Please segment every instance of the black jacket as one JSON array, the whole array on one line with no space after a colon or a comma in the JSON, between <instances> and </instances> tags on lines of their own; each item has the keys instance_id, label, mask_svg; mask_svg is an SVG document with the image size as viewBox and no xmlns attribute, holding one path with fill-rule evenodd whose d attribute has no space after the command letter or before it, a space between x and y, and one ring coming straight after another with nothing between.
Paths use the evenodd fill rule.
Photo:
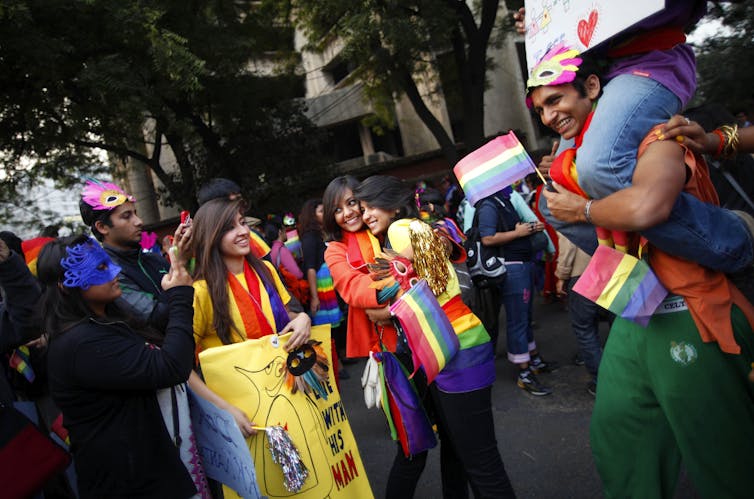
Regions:
<instances>
[{"instance_id":1,"label":"black jacket","mask_svg":"<svg viewBox=\"0 0 754 499\"><path fill-rule=\"evenodd\" d=\"M9 353L15 348L41 335L41 329L35 326L35 319L41 293L37 280L32 275L23 259L17 254L12 251L9 257L5 262L0 263L0 286L3 290L0 302L0 358L4 358L4 354ZM0 369L0 402L8 403L12 401L14 397L6 375L7 361Z\"/></svg>"},{"instance_id":2,"label":"black jacket","mask_svg":"<svg viewBox=\"0 0 754 499\"><path fill-rule=\"evenodd\" d=\"M193 288L187 286L170 289L164 293L169 304L169 319L163 346L159 348L146 342L123 322L109 322L91 317L53 338L49 346L48 362L51 391L55 401L63 413L64 425L69 431L81 498L124 498L128 497L179 498L189 497L195 493L195 487L165 426L155 394L155 389L170 387L186 381L192 368L194 358L193 321Z\"/></svg>"},{"instance_id":3,"label":"black jacket","mask_svg":"<svg viewBox=\"0 0 754 499\"><path fill-rule=\"evenodd\" d=\"M118 306L140 322L147 324L162 332L167 324L167 303L161 287L161 279L169 271L169 263L161 256L151 252L145 253L141 249L123 250L104 244L104 248L113 261L122 268L119 278L119 283L123 293L122 297L118 299Z\"/></svg>"}]
</instances>

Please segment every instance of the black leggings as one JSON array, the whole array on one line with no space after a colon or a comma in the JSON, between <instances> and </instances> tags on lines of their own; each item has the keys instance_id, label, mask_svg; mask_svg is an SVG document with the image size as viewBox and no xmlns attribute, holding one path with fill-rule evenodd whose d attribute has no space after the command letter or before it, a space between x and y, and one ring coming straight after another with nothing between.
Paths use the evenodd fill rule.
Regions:
<instances>
[{"instance_id":1,"label":"black leggings","mask_svg":"<svg viewBox=\"0 0 754 499\"><path fill-rule=\"evenodd\" d=\"M440 391L434 383L429 389L436 412L436 416L441 442L441 468L443 495L445 499L467 498L469 484L476 499L489 498L514 498L515 495L497 446L491 403L491 386L465 393L448 393Z\"/></svg>"},{"instance_id":2,"label":"black leggings","mask_svg":"<svg viewBox=\"0 0 754 499\"><path fill-rule=\"evenodd\" d=\"M469 484L476 498L514 498L515 494L504 467L497 445L491 402L491 387L460 393L448 393L440 391L434 383L428 389L418 372L414 379L419 393L431 418L436 421L441 443L441 468L443 495L444 499L467 499ZM406 459L401 446L398 442L396 455L389 474L386 491L386 498L411 499L414 495L417 483L426 464L427 451ZM408 368L411 364L410 357L399 353L398 358Z\"/></svg>"}]
</instances>

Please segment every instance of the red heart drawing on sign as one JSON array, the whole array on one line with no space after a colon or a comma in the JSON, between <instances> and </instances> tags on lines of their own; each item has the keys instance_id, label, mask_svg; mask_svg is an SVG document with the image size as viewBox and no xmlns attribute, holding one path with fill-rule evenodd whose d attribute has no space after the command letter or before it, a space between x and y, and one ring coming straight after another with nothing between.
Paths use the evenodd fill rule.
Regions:
<instances>
[{"instance_id":1,"label":"red heart drawing on sign","mask_svg":"<svg viewBox=\"0 0 754 499\"><path fill-rule=\"evenodd\" d=\"M589 15L587 20L579 20L577 28L577 32L579 40L583 43L585 47L589 47L590 42L592 38L597 22L598 18L598 14L597 10L593 10Z\"/></svg>"}]
</instances>

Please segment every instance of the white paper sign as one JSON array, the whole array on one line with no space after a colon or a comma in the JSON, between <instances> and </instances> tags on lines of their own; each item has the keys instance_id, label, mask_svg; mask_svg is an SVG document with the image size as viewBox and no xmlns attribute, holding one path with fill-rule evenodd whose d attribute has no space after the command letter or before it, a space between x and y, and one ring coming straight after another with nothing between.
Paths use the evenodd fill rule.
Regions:
<instances>
[{"instance_id":1,"label":"white paper sign","mask_svg":"<svg viewBox=\"0 0 754 499\"><path fill-rule=\"evenodd\" d=\"M559 43L583 52L655 13L663 9L665 5L665 0L526 0L526 32L525 39L528 70L530 74L533 67L551 47Z\"/></svg>"}]
</instances>

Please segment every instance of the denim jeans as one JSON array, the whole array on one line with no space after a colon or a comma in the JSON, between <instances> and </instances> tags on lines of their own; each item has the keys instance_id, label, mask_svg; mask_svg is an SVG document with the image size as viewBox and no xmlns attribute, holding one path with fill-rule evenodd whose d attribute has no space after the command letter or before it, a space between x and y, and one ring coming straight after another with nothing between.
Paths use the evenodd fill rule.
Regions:
<instances>
[{"instance_id":1,"label":"denim jeans","mask_svg":"<svg viewBox=\"0 0 754 499\"><path fill-rule=\"evenodd\" d=\"M648 78L631 75L622 75L613 79L605 86L591 124L585 135L576 160L579 184L592 198L599 199L631 185L639 145L653 126L666 121L674 114L680 111L680 100L664 86ZM697 262L706 267L728 273L740 271L750 265L754 259L754 242L745 225L738 216L727 210L701 201L686 193L681 193L674 205L667 221L640 232L656 247L673 255ZM553 218L542 196L539 207L550 224L583 250L591 255L596 247L596 237L592 228L584 223L569 227ZM558 152L572 146L573 140L563 140Z\"/></svg>"},{"instance_id":2,"label":"denim jeans","mask_svg":"<svg viewBox=\"0 0 754 499\"><path fill-rule=\"evenodd\" d=\"M441 442L441 471L443 494L443 499L467 499L470 485L475 499L496 498L513 498L515 495L498 449L491 403L491 387L484 388L463 393L446 393L438 389L436 384L431 384L430 391L437 413L437 421Z\"/></svg>"},{"instance_id":3,"label":"denim jeans","mask_svg":"<svg viewBox=\"0 0 754 499\"><path fill-rule=\"evenodd\" d=\"M602 353L602 348L599 336L599 319L600 309L598 305L572 290L573 286L579 277L571 277L568 282L568 304L572 330L577 340L580 354L586 368L596 382Z\"/></svg>"},{"instance_id":4,"label":"denim jeans","mask_svg":"<svg viewBox=\"0 0 754 499\"><path fill-rule=\"evenodd\" d=\"M508 358L511 362L518 364L530 361L530 352L536 348L531 327L532 307L532 262L522 262L520 263L506 263L507 275L505 282L500 287L502 300L506 313L506 334Z\"/></svg>"}]
</instances>

